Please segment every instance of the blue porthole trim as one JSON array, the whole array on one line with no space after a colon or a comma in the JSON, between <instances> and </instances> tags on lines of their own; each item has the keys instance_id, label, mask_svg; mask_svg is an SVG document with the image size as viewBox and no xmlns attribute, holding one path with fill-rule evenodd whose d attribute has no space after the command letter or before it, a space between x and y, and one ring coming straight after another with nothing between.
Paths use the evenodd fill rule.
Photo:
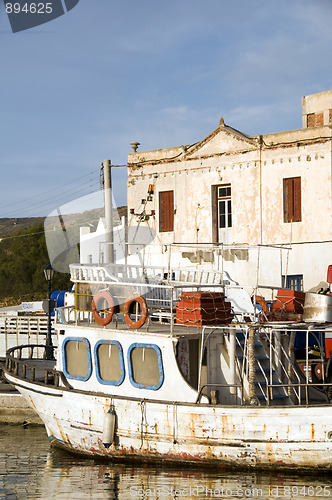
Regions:
<instances>
[{"instance_id":1,"label":"blue porthole trim","mask_svg":"<svg viewBox=\"0 0 332 500\"><path fill-rule=\"evenodd\" d=\"M162 360L162 354L159 346L154 344L150 344L134 343L129 347L127 355L129 378L132 385L137 388L154 390L158 390L162 385L164 381L164 372ZM135 382L133 374L133 370L131 360L131 353L134 348L139 348L154 349L157 354L158 364L159 370L160 380L158 384L154 386L150 385L142 384Z\"/></svg>"},{"instance_id":2,"label":"blue porthole trim","mask_svg":"<svg viewBox=\"0 0 332 500\"><path fill-rule=\"evenodd\" d=\"M124 363L123 350L121 345L118 341L108 340L100 340L95 344L94 351L94 356L96 371L96 377L99 383L103 384L108 385L118 386L122 384L125 376L125 370ZM120 379L117 381L112 381L106 380L101 378L98 353L98 349L100 345L116 345L119 350L120 361L121 375Z\"/></svg>"},{"instance_id":3,"label":"blue porthole trim","mask_svg":"<svg viewBox=\"0 0 332 500\"><path fill-rule=\"evenodd\" d=\"M73 379L81 381L87 381L91 377L92 371L92 367L91 350L90 343L87 338L81 337L69 337L64 340L61 347L62 352L63 366L63 372L66 378ZM67 362L65 346L69 341L80 342L84 342L86 346L87 350L88 362L88 374L84 377L78 376L70 374L67 370Z\"/></svg>"}]
</instances>

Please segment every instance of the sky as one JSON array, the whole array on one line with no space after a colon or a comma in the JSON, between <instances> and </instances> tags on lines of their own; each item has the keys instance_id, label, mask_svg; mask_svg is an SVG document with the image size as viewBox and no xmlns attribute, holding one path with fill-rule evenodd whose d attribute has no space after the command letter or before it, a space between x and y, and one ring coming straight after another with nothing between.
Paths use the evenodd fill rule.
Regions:
<instances>
[{"instance_id":1,"label":"sky","mask_svg":"<svg viewBox=\"0 0 332 500\"><path fill-rule=\"evenodd\" d=\"M110 159L113 165L126 165L131 142L140 142L139 151L191 144L203 139L217 128L221 117L231 126L250 136L302 128L301 97L332 88L331 42L332 0L178 0L81 0L72 10L50 22L21 32L13 33L3 4L0 0L0 89L2 97L0 111L0 217L21 217L46 216L58 206L100 188L100 166L104 159ZM114 198L118 206L126 205L126 167L112 168Z\"/></svg>"}]
</instances>

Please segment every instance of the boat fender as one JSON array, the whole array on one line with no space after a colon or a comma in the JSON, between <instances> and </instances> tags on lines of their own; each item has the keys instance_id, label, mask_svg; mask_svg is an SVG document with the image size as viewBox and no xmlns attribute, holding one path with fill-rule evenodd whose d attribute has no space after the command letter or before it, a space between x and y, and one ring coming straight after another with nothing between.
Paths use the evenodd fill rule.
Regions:
<instances>
[{"instance_id":1,"label":"boat fender","mask_svg":"<svg viewBox=\"0 0 332 500\"><path fill-rule=\"evenodd\" d=\"M145 323L147 319L148 315L148 310L146 302L144 298L138 294L134 294L127 299L126 300L123 307L123 315L124 319L128 326L132 329L137 329L142 327ZM130 316L130 312L131 306L137 301L140 306L140 318L136 321L132 320Z\"/></svg>"},{"instance_id":2,"label":"boat fender","mask_svg":"<svg viewBox=\"0 0 332 500\"><path fill-rule=\"evenodd\" d=\"M98 325L105 326L110 323L113 317L114 313L114 302L113 298L111 294L105 290L102 290L97 292L92 301L92 311L93 317L95 321ZM104 317L100 315L101 310L98 308L99 302L102 300L106 301L108 307L104 310L108 314Z\"/></svg>"},{"instance_id":3,"label":"boat fender","mask_svg":"<svg viewBox=\"0 0 332 500\"><path fill-rule=\"evenodd\" d=\"M116 421L116 415L114 407L111 407L108 412L104 415L103 432L102 438L103 444L105 448L109 448L113 442L114 440L115 429Z\"/></svg>"}]
</instances>

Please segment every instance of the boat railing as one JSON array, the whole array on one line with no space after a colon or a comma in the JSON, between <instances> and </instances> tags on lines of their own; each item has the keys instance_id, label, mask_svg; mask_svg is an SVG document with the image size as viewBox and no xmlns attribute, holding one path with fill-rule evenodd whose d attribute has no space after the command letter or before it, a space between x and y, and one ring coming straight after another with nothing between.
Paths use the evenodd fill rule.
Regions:
<instances>
[{"instance_id":1,"label":"boat railing","mask_svg":"<svg viewBox=\"0 0 332 500\"><path fill-rule=\"evenodd\" d=\"M70 388L68 383L63 373L54 369L55 360L46 360L46 353L49 348L50 347L42 344L28 344L10 348L6 354L6 363L5 368L6 372L20 378L31 382L54 386L54 387L65 386ZM40 351L44 351L43 359L40 358Z\"/></svg>"},{"instance_id":2,"label":"boat railing","mask_svg":"<svg viewBox=\"0 0 332 500\"><path fill-rule=\"evenodd\" d=\"M48 318L44 315L38 314L34 315L30 315L18 316L0 315L0 348L1 358L5 359L5 353L10 348L22 344L37 344L44 341L48 330Z\"/></svg>"},{"instance_id":3,"label":"boat railing","mask_svg":"<svg viewBox=\"0 0 332 500\"><path fill-rule=\"evenodd\" d=\"M229 276L221 270L198 269L193 267L186 268L184 267L180 268L165 266L147 266L132 264L123 265L119 264L96 265L94 264L70 264L71 279L75 282L83 281L90 282L99 282L103 283L108 282L133 282L142 281L156 283L159 281L164 281L182 283L187 283L219 285L230 283Z\"/></svg>"},{"instance_id":4,"label":"boat railing","mask_svg":"<svg viewBox=\"0 0 332 500\"><path fill-rule=\"evenodd\" d=\"M271 328L267 330L263 326L260 330L260 340L266 345L269 352L270 365L269 380L269 386L273 387L273 370L277 372L278 379L286 383L291 384L288 388L288 394L292 401L296 400L299 404L301 401L301 380L294 361L285 348L281 340L280 331ZM287 337L289 346L289 337ZM281 383L278 387L282 387Z\"/></svg>"},{"instance_id":5,"label":"boat railing","mask_svg":"<svg viewBox=\"0 0 332 500\"><path fill-rule=\"evenodd\" d=\"M182 292L224 292L225 301L231 303L233 323L256 322L260 320L259 313L255 299L257 292L256 288L248 287L232 284L199 283L195 281L181 282L159 277L157 282L143 280L122 282L108 281L100 285L91 281L82 288L77 284L75 291L75 306L66 306L58 310L58 319L60 323L84 323L93 324L93 320L91 303L95 293L100 290L107 290L115 300L115 304L119 304L120 310L115 311L115 320L121 319L121 308L127 299L133 295L142 296L146 302L150 318L158 319L173 324L176 320L176 306ZM269 289L272 297L278 287L264 287ZM80 306L81 298L84 305Z\"/></svg>"},{"instance_id":6,"label":"boat railing","mask_svg":"<svg viewBox=\"0 0 332 500\"><path fill-rule=\"evenodd\" d=\"M310 399L310 389L315 388L326 391L328 388L332 387L332 383L317 383L295 382L297 383L291 382L293 383L287 383L269 384L268 387L270 394L273 388L285 388L289 391L287 392L294 391L294 393L297 388L297 393L301 395L304 393L305 395L303 399L306 405L313 402ZM299 397L294 404L300 405L303 404L302 397ZM271 398L268 399L268 405L271 402ZM326 399L326 403L331 402Z\"/></svg>"},{"instance_id":7,"label":"boat railing","mask_svg":"<svg viewBox=\"0 0 332 500\"><path fill-rule=\"evenodd\" d=\"M259 402L264 401L267 405L284 402L288 404L302 404L304 400L312 402L316 397L329 401L328 390L331 384L327 384L323 374L321 384L315 380L309 380L308 370L305 371L306 379L302 376L292 348L290 332L298 332L308 337L308 329L303 325L302 330L296 330L295 325L290 323L279 326L253 323L246 325L233 324L219 329L228 357L229 374L230 382L227 386L232 387L232 382L239 382L248 398L250 393ZM249 330L254 329L254 344L251 353L255 357L250 361L249 342ZM254 389L250 382L250 372L254 377ZM310 366L310 360L307 358L306 367ZM231 347L234 341L236 346Z\"/></svg>"},{"instance_id":8,"label":"boat railing","mask_svg":"<svg viewBox=\"0 0 332 500\"><path fill-rule=\"evenodd\" d=\"M177 303L182 292L223 292L226 286L208 284L186 283L179 284L175 282L169 283L161 282L152 284L139 282L126 282L128 283L110 284L103 288L108 290L118 308L114 314L115 328L119 320L122 321L122 309L125 302L133 296L140 296L144 298L148 309L148 315L151 320L157 320L168 323L172 326L176 321ZM65 324L73 324L77 325L82 323L93 324L94 322L92 310L92 300L94 297L91 287L90 291L83 290L82 293L79 288L75 292L75 306L67 306L56 308L56 323ZM83 307L79 306L81 298L83 303ZM95 293L101 289L97 288ZM98 308L98 311L104 312Z\"/></svg>"},{"instance_id":9,"label":"boat railing","mask_svg":"<svg viewBox=\"0 0 332 500\"><path fill-rule=\"evenodd\" d=\"M242 328L237 330L240 335L235 335L236 343L238 349L241 354L236 356L238 374L239 374L241 382L242 392L244 389L244 384L248 385L249 365L248 347L249 327ZM269 382L266 371L263 366L258 356L255 361L256 365L257 372L261 374L263 379L261 382L256 376L256 391L259 391L259 393L256 392L257 398L260 394L264 400L269 401L269 394L266 388L269 386Z\"/></svg>"}]
</instances>

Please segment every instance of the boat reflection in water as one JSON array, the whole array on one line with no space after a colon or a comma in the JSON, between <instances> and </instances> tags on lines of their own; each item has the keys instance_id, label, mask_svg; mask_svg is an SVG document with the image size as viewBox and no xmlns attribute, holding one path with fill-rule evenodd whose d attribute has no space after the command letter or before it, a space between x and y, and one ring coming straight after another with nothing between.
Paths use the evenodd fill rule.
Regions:
<instances>
[{"instance_id":1,"label":"boat reflection in water","mask_svg":"<svg viewBox=\"0 0 332 500\"><path fill-rule=\"evenodd\" d=\"M194 499L221 498L301 498L305 499L332 496L332 480L330 476L290 475L260 472L230 470L226 468L213 472L208 469L199 470L195 468L166 468L150 466L131 466L127 464L119 464L99 463L94 460L77 458L61 450L55 448L47 455L47 464L44 470L43 477L45 484L45 489L49 488L53 494L52 498L68 498L75 493L75 498L79 499L94 498L127 500L131 498L143 499L157 499L168 498L173 499L190 498Z\"/></svg>"},{"instance_id":2,"label":"boat reflection in water","mask_svg":"<svg viewBox=\"0 0 332 500\"><path fill-rule=\"evenodd\" d=\"M209 469L171 468L136 466L125 464L112 464L76 456L56 448L50 450L46 432L40 427L29 428L2 426L0 434L0 498L14 498L19 500L60 499L67 500L72 497L78 500L97 499L127 500L132 499L173 499L190 498L194 499L223 498L301 498L306 499L332 496L332 476L322 474L313 476L309 474L304 475L296 474L288 475L278 472L269 473L264 471L237 471L226 468L213 471Z\"/></svg>"}]
</instances>

